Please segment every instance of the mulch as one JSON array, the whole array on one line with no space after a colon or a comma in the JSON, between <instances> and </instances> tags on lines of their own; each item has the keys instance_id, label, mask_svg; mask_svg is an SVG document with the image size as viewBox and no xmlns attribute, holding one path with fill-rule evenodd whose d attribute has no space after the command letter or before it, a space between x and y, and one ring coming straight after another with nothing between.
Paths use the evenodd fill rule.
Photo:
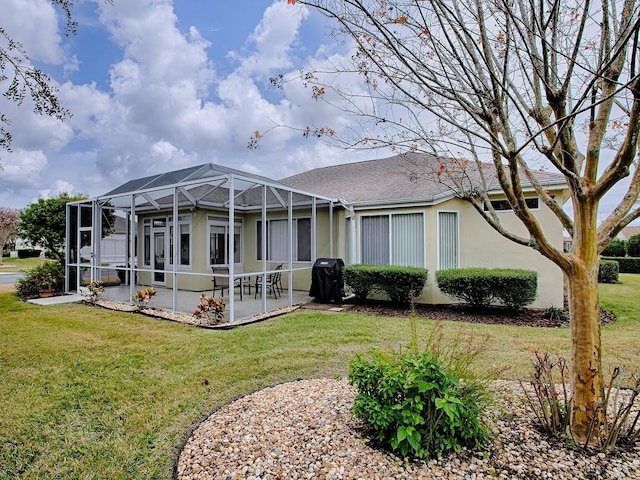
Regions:
<instances>
[{"instance_id":1,"label":"mulch","mask_svg":"<svg viewBox=\"0 0 640 480\"><path fill-rule=\"evenodd\" d=\"M568 327L569 321L545 318L545 313L543 309L525 308L515 312L506 308L497 306L484 309L473 309L464 305L432 305L416 304L415 313L417 317L435 320L460 321L470 323L495 324L519 326L545 327L549 328ZM369 315L397 317L408 317L411 313L410 306L400 306L384 301L367 301L367 304L355 304L333 305L334 309L340 308L349 312ZM605 325L616 320L615 314L609 310L601 308L601 324ZM331 304L317 304L329 306Z\"/></svg>"}]
</instances>

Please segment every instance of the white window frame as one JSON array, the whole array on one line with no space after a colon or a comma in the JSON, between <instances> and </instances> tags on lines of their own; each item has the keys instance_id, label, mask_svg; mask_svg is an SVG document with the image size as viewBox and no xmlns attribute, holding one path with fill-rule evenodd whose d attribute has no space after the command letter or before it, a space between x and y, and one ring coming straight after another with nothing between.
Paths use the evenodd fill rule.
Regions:
<instances>
[{"instance_id":1,"label":"white window frame","mask_svg":"<svg viewBox=\"0 0 640 480\"><path fill-rule=\"evenodd\" d=\"M206 239L206 253L207 264L209 268L214 267L229 267L229 259L230 231L228 219L220 216L209 215L207 216ZM224 233L226 241L224 255L224 263L220 264L212 264L210 255L211 249L211 227L220 227L224 228ZM235 229L239 228L239 238L238 245L239 249L235 253L239 253L239 261L233 262L236 264L240 264L244 263L244 230L243 225L244 223L242 219L235 219L233 231L233 236L235 239Z\"/></svg>"},{"instance_id":2,"label":"white window frame","mask_svg":"<svg viewBox=\"0 0 640 480\"><path fill-rule=\"evenodd\" d=\"M310 264L313 256L312 251L312 240L311 236L313 232L312 223L312 218L309 216L301 216L299 217L292 217L293 227L293 234L294 244L292 250L292 262L305 264ZM298 220L308 220L310 228L309 235L309 242L308 249L310 253L310 259L299 260L298 225ZM266 229L267 255L267 262L287 262L289 258L271 258L271 252L269 247L271 239L270 236L271 234L270 223L276 221L288 222L288 218L274 218L266 220ZM256 220L256 240L255 244L256 248L255 257L257 262L261 262L261 244L260 240L262 232L261 227L262 219ZM288 250L288 234L285 238L287 243L286 247Z\"/></svg>"},{"instance_id":3,"label":"white window frame","mask_svg":"<svg viewBox=\"0 0 640 480\"><path fill-rule=\"evenodd\" d=\"M422 268L426 268L427 256L427 239L426 218L426 214L424 210L403 210L403 211L379 213L374 213L360 214L358 217L358 226L357 239L356 239L358 247L358 262L363 263L363 256L362 233L363 229L362 224L363 218L372 217L388 217L389 221L388 235L389 249L389 265L399 265L394 262L394 253L393 236L392 232L393 228L393 217L399 215L410 215L417 214L422 216L422 265L413 265Z\"/></svg>"},{"instance_id":4,"label":"white window frame","mask_svg":"<svg viewBox=\"0 0 640 480\"><path fill-rule=\"evenodd\" d=\"M173 267L173 255L172 248L178 248L178 260L180 263L182 242L181 238L180 227L183 225L187 225L189 230L189 259L188 264L178 264L176 270L191 270L192 268L193 251L192 246L193 239L192 216L189 214L184 214L182 215L178 215L178 229L173 228L173 217L169 216L167 220L167 233L169 241L169 265Z\"/></svg>"},{"instance_id":5,"label":"white window frame","mask_svg":"<svg viewBox=\"0 0 640 480\"><path fill-rule=\"evenodd\" d=\"M459 211L455 210L437 210L437 243L438 265L438 270L452 268L460 268L460 215ZM455 267L450 266L442 267L441 234L440 215L444 213L456 214L456 240L457 238L456 265Z\"/></svg>"}]
</instances>

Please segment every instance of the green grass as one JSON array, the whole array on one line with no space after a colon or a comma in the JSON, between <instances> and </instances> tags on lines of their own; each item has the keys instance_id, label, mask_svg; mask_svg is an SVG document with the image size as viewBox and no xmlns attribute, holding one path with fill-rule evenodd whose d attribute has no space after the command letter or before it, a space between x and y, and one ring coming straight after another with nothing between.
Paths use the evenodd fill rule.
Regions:
<instances>
[{"instance_id":1,"label":"green grass","mask_svg":"<svg viewBox=\"0 0 640 480\"><path fill-rule=\"evenodd\" d=\"M178 452L194 427L213 410L245 394L278 383L302 378L346 375L347 364L354 354L375 345L400 347L409 341L409 327L406 319L367 317L360 315L302 311L233 330L221 331L203 330L132 314L116 313L84 305L68 305L41 307L19 302L12 294L0 294L0 463L0 479L30 478L137 479L171 478ZM477 325L442 322L445 338L489 335L490 345L474 367L479 373L495 367L510 365L503 378L525 377L529 369L528 346L564 354L568 352L570 330ZM606 362L640 370L637 354L640 349L638 296L640 276L620 275L622 284L602 286L602 303L619 314L620 320L602 329ZM417 329L421 338L426 338L434 323L419 319Z\"/></svg>"},{"instance_id":2,"label":"green grass","mask_svg":"<svg viewBox=\"0 0 640 480\"><path fill-rule=\"evenodd\" d=\"M44 262L45 260L38 258L16 258L2 257L2 265L0 265L0 272L7 273L15 273L24 272L28 271Z\"/></svg>"}]
</instances>

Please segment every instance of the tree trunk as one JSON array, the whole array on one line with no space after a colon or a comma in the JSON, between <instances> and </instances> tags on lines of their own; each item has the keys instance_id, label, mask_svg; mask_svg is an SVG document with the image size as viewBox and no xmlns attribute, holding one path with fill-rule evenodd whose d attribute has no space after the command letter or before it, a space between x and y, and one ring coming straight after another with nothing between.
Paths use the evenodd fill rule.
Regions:
<instances>
[{"instance_id":1,"label":"tree trunk","mask_svg":"<svg viewBox=\"0 0 640 480\"><path fill-rule=\"evenodd\" d=\"M598 443L600 436L600 427L605 419L602 407L604 396L604 386L602 374L600 315L598 284L598 263L597 244L595 236L595 215L596 207L592 209L583 204L576 214L576 229L574 233L574 240L578 240L572 261L572 267L567 277L571 323L571 383L574 391L570 425L573 438L583 446L587 440L593 445Z\"/></svg>"}]
</instances>

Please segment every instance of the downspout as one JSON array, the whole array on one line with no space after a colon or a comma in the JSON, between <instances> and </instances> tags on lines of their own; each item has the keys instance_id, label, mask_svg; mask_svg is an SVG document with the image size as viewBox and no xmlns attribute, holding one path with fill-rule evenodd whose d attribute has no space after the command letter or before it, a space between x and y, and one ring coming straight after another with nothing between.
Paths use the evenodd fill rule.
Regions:
<instances>
[{"instance_id":1,"label":"downspout","mask_svg":"<svg viewBox=\"0 0 640 480\"><path fill-rule=\"evenodd\" d=\"M352 204L348 203L349 202L345 199L340 196L337 200L340 205L344 208L349 211L350 225L350 240L349 263L356 263L356 236L357 232L356 225L356 218L355 211Z\"/></svg>"}]
</instances>

